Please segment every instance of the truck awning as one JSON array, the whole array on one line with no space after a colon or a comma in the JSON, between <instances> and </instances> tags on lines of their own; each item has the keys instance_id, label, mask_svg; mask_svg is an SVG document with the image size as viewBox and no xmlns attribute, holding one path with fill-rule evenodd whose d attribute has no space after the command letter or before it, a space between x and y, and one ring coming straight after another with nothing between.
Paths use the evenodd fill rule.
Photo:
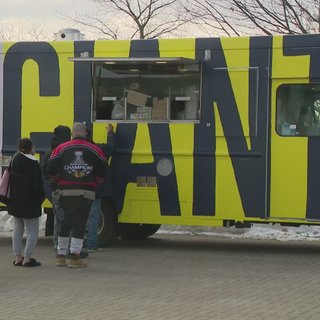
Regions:
<instances>
[{"instance_id":1,"label":"truck awning","mask_svg":"<svg viewBox=\"0 0 320 320\"><path fill-rule=\"evenodd\" d=\"M199 63L199 61L196 61L198 60L179 57L170 57L148 58L144 58L146 57L140 58L136 58L132 57L128 58L99 58L79 57L75 57L73 58L69 58L70 61L77 62L88 62L90 63L97 62L109 64L138 64L136 63L143 64L155 63L164 64L190 64Z\"/></svg>"}]
</instances>

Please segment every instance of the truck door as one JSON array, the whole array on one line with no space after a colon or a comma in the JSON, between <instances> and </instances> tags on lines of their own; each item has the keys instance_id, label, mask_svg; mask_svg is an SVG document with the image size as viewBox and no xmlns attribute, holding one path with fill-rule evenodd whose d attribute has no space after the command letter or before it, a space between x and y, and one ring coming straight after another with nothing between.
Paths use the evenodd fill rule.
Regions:
<instances>
[{"instance_id":1,"label":"truck door","mask_svg":"<svg viewBox=\"0 0 320 320\"><path fill-rule=\"evenodd\" d=\"M217 217L222 212L225 219L228 211L234 219L265 219L269 209L269 172L268 168L269 142L269 99L269 75L270 49L259 47L255 43L256 39L252 39L248 49L224 48L224 56L227 67L222 67L216 64L223 64L223 59L219 59L218 53L213 53L212 59L217 66L213 68L214 76L214 81L216 125L216 156L217 184L216 188L217 210ZM224 146L225 141L232 166L233 175L229 175L227 169L227 163ZM234 205L240 201L240 206ZM234 210L230 211L232 203ZM221 204L224 198L225 202Z\"/></svg>"},{"instance_id":2,"label":"truck door","mask_svg":"<svg viewBox=\"0 0 320 320\"><path fill-rule=\"evenodd\" d=\"M315 59L319 54L319 49L308 42L315 40L320 41L318 36L310 38L298 36L299 37L276 37L274 40L271 103L272 110L271 127L271 203L270 218L275 219L300 221L320 221L319 199L320 185L320 82L319 59Z\"/></svg>"},{"instance_id":3,"label":"truck door","mask_svg":"<svg viewBox=\"0 0 320 320\"><path fill-rule=\"evenodd\" d=\"M320 220L320 211L317 207L317 200L320 190L315 187L320 183L316 180L319 178L320 160L319 156L320 150L320 83L311 83L306 79L292 79L288 80L274 80L272 84L272 94L274 115L273 119L272 132L271 170L272 174L271 181L271 217L275 218L296 219L300 220L309 219Z\"/></svg>"}]
</instances>

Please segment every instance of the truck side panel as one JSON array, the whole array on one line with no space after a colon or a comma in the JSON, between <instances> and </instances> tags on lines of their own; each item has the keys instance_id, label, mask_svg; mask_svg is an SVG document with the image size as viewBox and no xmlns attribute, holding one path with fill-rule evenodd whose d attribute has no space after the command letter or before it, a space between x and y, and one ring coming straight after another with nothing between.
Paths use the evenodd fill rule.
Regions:
<instances>
[{"instance_id":1,"label":"truck side panel","mask_svg":"<svg viewBox=\"0 0 320 320\"><path fill-rule=\"evenodd\" d=\"M307 44L320 38L317 34L315 38L294 36L289 40L285 37L264 37L220 39L169 39L146 41L106 41L35 43L5 43L2 50L4 54L3 73L3 132L2 154L15 153L18 137L30 136L35 142L40 158L49 144L53 128L60 124L71 126L74 121L85 121L91 126L91 103L92 99L91 66L82 62L70 62L68 58L85 54L101 57L173 57L195 58L202 62L202 102L200 123L119 123L115 125L118 138L118 151L111 161L111 168L114 184L114 197L119 213L119 222L219 226L223 225L223 220L250 221L283 221L287 219L319 219L315 197L319 189L318 150L318 137L279 137L275 131L276 100L276 89L279 84L290 82L309 82L309 78L318 79L318 51ZM106 136L106 123L92 123L93 137L96 142L105 142ZM172 172L168 175L161 175L158 165L164 158L172 164ZM137 185L137 180L143 176L157 184L150 183L142 187ZM211 61L204 61L205 50L211 50ZM270 70L272 64L272 95L269 95ZM294 194L286 186L295 184L297 188ZM44 206L49 206L50 189ZM296 68L299 75L293 74ZM298 167L298 174L293 173Z\"/></svg>"}]
</instances>

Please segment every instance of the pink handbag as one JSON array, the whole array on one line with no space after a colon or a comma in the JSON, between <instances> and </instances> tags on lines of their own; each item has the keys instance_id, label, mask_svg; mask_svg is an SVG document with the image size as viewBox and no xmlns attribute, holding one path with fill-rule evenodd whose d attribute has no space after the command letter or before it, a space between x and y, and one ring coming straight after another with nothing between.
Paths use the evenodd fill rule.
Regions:
<instances>
[{"instance_id":1,"label":"pink handbag","mask_svg":"<svg viewBox=\"0 0 320 320\"><path fill-rule=\"evenodd\" d=\"M5 203L3 204L8 204L10 199L10 174L8 169L6 169L4 173L0 182L0 202Z\"/></svg>"}]
</instances>

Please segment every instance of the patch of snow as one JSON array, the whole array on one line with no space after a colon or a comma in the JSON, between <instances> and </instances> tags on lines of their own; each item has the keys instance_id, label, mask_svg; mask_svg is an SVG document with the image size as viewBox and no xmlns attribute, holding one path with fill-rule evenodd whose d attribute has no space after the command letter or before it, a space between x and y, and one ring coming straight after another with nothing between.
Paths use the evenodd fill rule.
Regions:
<instances>
[{"instance_id":1,"label":"patch of snow","mask_svg":"<svg viewBox=\"0 0 320 320\"><path fill-rule=\"evenodd\" d=\"M188 235L195 236L199 235L215 237L223 237L235 239L268 239L282 241L289 241L293 240L298 241L320 241L320 226L283 227L278 224L273 225L263 224L254 224L252 228L248 229L238 229L234 227L229 228L215 227L203 227L167 225L163 225L156 234L169 234ZM13 217L4 211L0 211L0 236L10 236L13 229ZM45 228L46 220L46 214L42 214L39 221L39 228L42 232Z\"/></svg>"},{"instance_id":2,"label":"patch of snow","mask_svg":"<svg viewBox=\"0 0 320 320\"><path fill-rule=\"evenodd\" d=\"M191 235L195 236L200 235L216 237L223 237L235 239L266 239L282 241L289 241L293 240L298 241L316 241L320 240L320 227L318 226L283 227L278 224L273 225L265 224L254 224L252 228L248 229L246 228L242 229L238 229L234 227L229 228L199 227L175 226L163 226L159 229L158 234L170 234Z\"/></svg>"},{"instance_id":3,"label":"patch of snow","mask_svg":"<svg viewBox=\"0 0 320 320\"><path fill-rule=\"evenodd\" d=\"M0 232L8 232L13 230L13 217L9 215L6 211L0 211ZM46 214L43 213L39 220L39 230L41 230L41 231L45 229L46 219Z\"/></svg>"}]
</instances>

